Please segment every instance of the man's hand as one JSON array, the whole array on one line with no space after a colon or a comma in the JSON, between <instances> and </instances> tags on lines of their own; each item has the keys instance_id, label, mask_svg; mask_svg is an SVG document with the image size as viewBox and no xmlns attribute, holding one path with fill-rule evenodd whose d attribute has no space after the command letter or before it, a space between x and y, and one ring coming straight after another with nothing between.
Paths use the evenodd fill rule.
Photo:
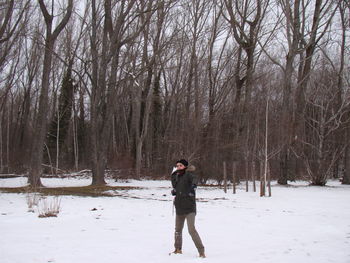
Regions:
<instances>
[{"instance_id":1,"label":"man's hand","mask_svg":"<svg viewBox=\"0 0 350 263\"><path fill-rule=\"evenodd\" d=\"M194 183L191 187L191 189L189 193L189 196L195 196L195 192L197 185L195 184Z\"/></svg>"}]
</instances>

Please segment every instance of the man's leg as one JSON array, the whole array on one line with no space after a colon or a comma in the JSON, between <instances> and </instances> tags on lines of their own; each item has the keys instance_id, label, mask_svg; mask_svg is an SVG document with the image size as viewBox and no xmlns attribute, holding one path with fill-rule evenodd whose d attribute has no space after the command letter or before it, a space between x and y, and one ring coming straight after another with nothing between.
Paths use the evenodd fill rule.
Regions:
<instances>
[{"instance_id":1,"label":"man's leg","mask_svg":"<svg viewBox=\"0 0 350 263\"><path fill-rule=\"evenodd\" d=\"M182 231L184 226L184 222L186 217L186 215L176 215L175 230L175 245L174 243L175 249L175 253L178 249L179 250L181 251L182 247Z\"/></svg>"},{"instance_id":2,"label":"man's leg","mask_svg":"<svg viewBox=\"0 0 350 263\"><path fill-rule=\"evenodd\" d=\"M195 213L191 213L186 216L188 228L188 230L191 236L200 255L204 255L204 247L202 243L201 239L195 227L195 218L196 214Z\"/></svg>"}]
</instances>

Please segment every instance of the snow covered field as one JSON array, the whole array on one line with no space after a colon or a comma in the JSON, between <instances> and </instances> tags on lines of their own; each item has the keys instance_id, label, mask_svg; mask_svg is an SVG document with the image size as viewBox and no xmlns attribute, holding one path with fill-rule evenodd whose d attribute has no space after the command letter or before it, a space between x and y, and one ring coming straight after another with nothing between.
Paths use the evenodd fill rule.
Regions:
<instances>
[{"instance_id":1,"label":"snow covered field","mask_svg":"<svg viewBox=\"0 0 350 263\"><path fill-rule=\"evenodd\" d=\"M200 187L197 191L197 209L196 226L206 248L207 259L200 259L185 226L183 250L184 255L167 255L173 248L173 234L175 217L172 213L172 198L170 194L170 183L166 181L131 181L123 183L108 181L112 185L140 186L142 189L120 191L121 197L95 197L61 196L61 211L56 218L38 218L38 212L32 213L28 211L25 194L16 194L0 193L0 232L1 236L0 255L0 263L41 263L46 262L69 263L94 263L99 262L144 263L201 262L230 263L234 262L247 263L324 263L328 262L343 263L350 263L350 187L341 185L337 182L331 182L325 187L309 187L306 182L294 183L294 187L282 187L274 185L272 189L272 197L259 197L259 193L247 192L241 187L234 196L230 190L226 195L221 189ZM89 185L90 179L59 179L43 179L44 186L66 186ZM11 179L0 179L0 187L22 186L26 184L26 178L15 178Z\"/></svg>"}]
</instances>

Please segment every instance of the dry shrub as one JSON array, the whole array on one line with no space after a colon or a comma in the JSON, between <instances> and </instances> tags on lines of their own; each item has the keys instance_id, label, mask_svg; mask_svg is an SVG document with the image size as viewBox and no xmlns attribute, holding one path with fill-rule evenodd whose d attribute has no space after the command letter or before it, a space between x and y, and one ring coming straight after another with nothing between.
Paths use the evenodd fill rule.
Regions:
<instances>
[{"instance_id":1,"label":"dry shrub","mask_svg":"<svg viewBox=\"0 0 350 263\"><path fill-rule=\"evenodd\" d=\"M28 207L28 212L34 212L34 208L36 205L37 207L40 200L40 196L36 193L27 193L26 198L27 203Z\"/></svg>"},{"instance_id":2,"label":"dry shrub","mask_svg":"<svg viewBox=\"0 0 350 263\"><path fill-rule=\"evenodd\" d=\"M53 217L57 217L58 213L60 212L61 206L61 198L57 197L54 197L54 198L50 200L46 199L41 199L39 203L38 209L39 213L39 218Z\"/></svg>"}]
</instances>

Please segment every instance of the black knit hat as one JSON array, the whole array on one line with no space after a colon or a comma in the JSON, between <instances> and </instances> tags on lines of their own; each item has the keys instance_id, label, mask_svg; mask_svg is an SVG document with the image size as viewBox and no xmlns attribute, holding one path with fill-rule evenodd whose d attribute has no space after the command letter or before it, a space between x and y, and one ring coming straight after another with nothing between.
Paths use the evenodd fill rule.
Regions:
<instances>
[{"instance_id":1,"label":"black knit hat","mask_svg":"<svg viewBox=\"0 0 350 263\"><path fill-rule=\"evenodd\" d=\"M188 165L188 161L184 159L181 159L177 161L176 164L179 163L183 164L186 168Z\"/></svg>"}]
</instances>

